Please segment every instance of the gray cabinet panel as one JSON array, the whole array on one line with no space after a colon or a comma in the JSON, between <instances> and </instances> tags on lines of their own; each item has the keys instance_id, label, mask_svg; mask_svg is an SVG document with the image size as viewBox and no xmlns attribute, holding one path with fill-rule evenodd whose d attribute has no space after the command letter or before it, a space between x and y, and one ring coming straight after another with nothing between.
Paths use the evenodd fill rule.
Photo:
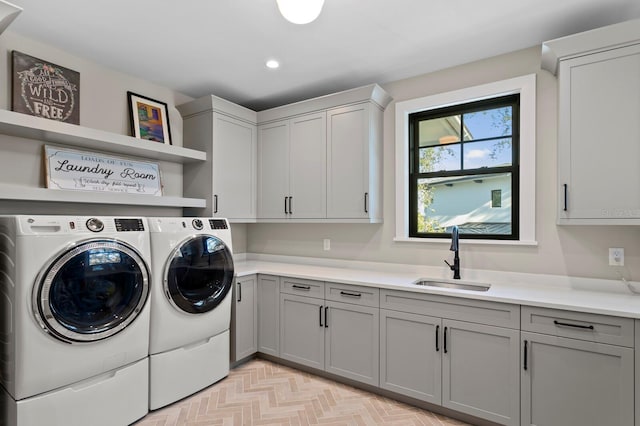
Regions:
<instances>
[{"instance_id":1,"label":"gray cabinet panel","mask_svg":"<svg viewBox=\"0 0 640 426\"><path fill-rule=\"evenodd\" d=\"M383 289L380 293L380 307L388 309L421 314L425 313L434 316L516 329L520 329L520 306L511 304L476 300L411 292L410 291L388 290Z\"/></svg>"},{"instance_id":2,"label":"gray cabinet panel","mask_svg":"<svg viewBox=\"0 0 640 426\"><path fill-rule=\"evenodd\" d=\"M526 332L522 332L523 350L526 345L527 369L521 368L521 386L522 425L551 426L563 425L572 426L601 426L632 425L634 420L634 349Z\"/></svg>"},{"instance_id":3,"label":"gray cabinet panel","mask_svg":"<svg viewBox=\"0 0 640 426\"><path fill-rule=\"evenodd\" d=\"M443 341L442 394L442 405L448 408L507 425L520 425L519 409L520 399L517 390L520 384L519 351L520 332L516 330L450 320L443 320L443 331L446 335L446 345Z\"/></svg>"},{"instance_id":4,"label":"gray cabinet panel","mask_svg":"<svg viewBox=\"0 0 640 426\"><path fill-rule=\"evenodd\" d=\"M363 305L374 307L379 307L379 298L380 292L379 288L354 285L342 284L327 282L325 288L325 299L341 302Z\"/></svg>"},{"instance_id":5,"label":"gray cabinet panel","mask_svg":"<svg viewBox=\"0 0 640 426\"><path fill-rule=\"evenodd\" d=\"M280 291L283 293L298 295L306 297L312 297L324 299L325 283L320 281L283 277L281 278Z\"/></svg>"},{"instance_id":6,"label":"gray cabinet panel","mask_svg":"<svg viewBox=\"0 0 640 426\"><path fill-rule=\"evenodd\" d=\"M258 351L267 354L275 356L279 356L279 307L280 295L279 291L280 285L280 277L265 275L258 275L257 295L258 303L257 309L258 315Z\"/></svg>"},{"instance_id":7,"label":"gray cabinet panel","mask_svg":"<svg viewBox=\"0 0 640 426\"><path fill-rule=\"evenodd\" d=\"M442 345L440 334L442 329L441 319L427 316L380 309L380 387L395 392L435 404L441 404L441 357Z\"/></svg>"},{"instance_id":8,"label":"gray cabinet panel","mask_svg":"<svg viewBox=\"0 0 640 426\"><path fill-rule=\"evenodd\" d=\"M325 341L325 371L375 386L379 385L379 309L375 308L330 301L325 304L329 308L324 319L326 328Z\"/></svg>"},{"instance_id":9,"label":"gray cabinet panel","mask_svg":"<svg viewBox=\"0 0 640 426\"><path fill-rule=\"evenodd\" d=\"M636 371L635 369L636 377L636 426L640 426L640 320L636 320Z\"/></svg>"},{"instance_id":10,"label":"gray cabinet panel","mask_svg":"<svg viewBox=\"0 0 640 426\"><path fill-rule=\"evenodd\" d=\"M280 297L280 357L298 363L319 369L324 369L324 342L325 328L323 322L324 318L323 301L315 298L293 295L282 293Z\"/></svg>"},{"instance_id":11,"label":"gray cabinet panel","mask_svg":"<svg viewBox=\"0 0 640 426\"><path fill-rule=\"evenodd\" d=\"M591 341L633 347L634 335L634 320L630 318L623 318L596 314L523 306L522 311L522 330L540 333Z\"/></svg>"},{"instance_id":12,"label":"gray cabinet panel","mask_svg":"<svg viewBox=\"0 0 640 426\"><path fill-rule=\"evenodd\" d=\"M233 361L240 360L257 352L258 339L257 336L257 301L256 286L257 284L256 275L237 279L234 289L234 300L233 304L234 310L233 318L234 340L232 348L233 352Z\"/></svg>"}]
</instances>

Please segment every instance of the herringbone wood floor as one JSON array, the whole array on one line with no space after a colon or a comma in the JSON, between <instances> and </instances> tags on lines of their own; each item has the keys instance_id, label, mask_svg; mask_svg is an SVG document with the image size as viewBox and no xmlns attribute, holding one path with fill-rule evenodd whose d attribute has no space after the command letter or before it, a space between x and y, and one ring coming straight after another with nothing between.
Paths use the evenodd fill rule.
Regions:
<instances>
[{"instance_id":1,"label":"herringbone wood floor","mask_svg":"<svg viewBox=\"0 0 640 426\"><path fill-rule=\"evenodd\" d=\"M467 424L461 422L316 376L261 359L254 359L231 371L227 378L204 390L172 405L150 413L135 426L232 425L320 425L333 426L392 425L461 426Z\"/></svg>"}]
</instances>

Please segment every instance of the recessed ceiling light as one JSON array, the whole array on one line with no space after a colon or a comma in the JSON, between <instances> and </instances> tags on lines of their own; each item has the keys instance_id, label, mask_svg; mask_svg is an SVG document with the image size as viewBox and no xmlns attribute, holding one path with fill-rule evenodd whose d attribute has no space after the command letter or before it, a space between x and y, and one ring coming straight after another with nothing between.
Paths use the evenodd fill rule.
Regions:
<instances>
[{"instance_id":1,"label":"recessed ceiling light","mask_svg":"<svg viewBox=\"0 0 640 426\"><path fill-rule=\"evenodd\" d=\"M271 59L266 62L266 66L271 69L275 69L279 68L280 64L278 61L274 59Z\"/></svg>"}]
</instances>

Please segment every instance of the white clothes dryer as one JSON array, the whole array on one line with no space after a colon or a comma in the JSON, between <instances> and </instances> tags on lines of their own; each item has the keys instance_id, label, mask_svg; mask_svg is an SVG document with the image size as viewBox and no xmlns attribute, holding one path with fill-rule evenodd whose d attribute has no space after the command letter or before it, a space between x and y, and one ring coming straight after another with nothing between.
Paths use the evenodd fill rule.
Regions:
<instances>
[{"instance_id":1,"label":"white clothes dryer","mask_svg":"<svg viewBox=\"0 0 640 426\"><path fill-rule=\"evenodd\" d=\"M148 218L151 241L152 267L150 353L150 410L157 409L190 395L226 377L229 371L229 332L231 309L231 291L234 275L231 234L227 220L218 218L157 218Z\"/></svg>"},{"instance_id":2,"label":"white clothes dryer","mask_svg":"<svg viewBox=\"0 0 640 426\"><path fill-rule=\"evenodd\" d=\"M0 413L0 424L15 425L102 425L129 424L148 413L148 358L150 270L150 246L146 218L39 216L0 216L0 354Z\"/></svg>"}]
</instances>

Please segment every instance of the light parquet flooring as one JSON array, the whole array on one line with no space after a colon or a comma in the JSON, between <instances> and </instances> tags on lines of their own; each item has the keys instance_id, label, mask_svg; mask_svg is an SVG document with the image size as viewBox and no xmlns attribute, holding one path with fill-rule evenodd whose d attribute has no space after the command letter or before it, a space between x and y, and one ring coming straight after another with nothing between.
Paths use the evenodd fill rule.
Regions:
<instances>
[{"instance_id":1,"label":"light parquet flooring","mask_svg":"<svg viewBox=\"0 0 640 426\"><path fill-rule=\"evenodd\" d=\"M386 425L397 426L421 425L428 426L463 426L465 423L329 380L261 359L254 359L231 371L227 378L202 391L162 409L152 412L135 424L135 426L173 426L218 425L227 426L264 425L301 426L305 425L344 426Z\"/></svg>"}]
</instances>

